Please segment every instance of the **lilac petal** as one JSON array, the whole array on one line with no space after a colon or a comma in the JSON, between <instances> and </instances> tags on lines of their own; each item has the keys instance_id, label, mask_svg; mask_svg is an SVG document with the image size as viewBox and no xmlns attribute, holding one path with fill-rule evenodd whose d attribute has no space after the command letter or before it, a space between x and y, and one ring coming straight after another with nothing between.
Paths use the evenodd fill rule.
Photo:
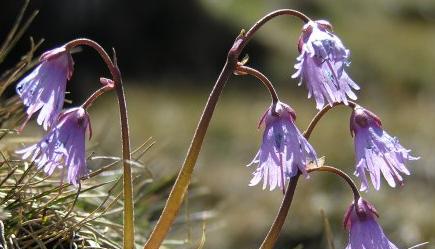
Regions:
<instances>
[{"instance_id":1,"label":"lilac petal","mask_svg":"<svg viewBox=\"0 0 435 249\"><path fill-rule=\"evenodd\" d=\"M26 112L29 118L35 113L39 111L37 121L46 131L55 122L62 108L65 94L66 83L72 73L73 67L73 63L71 55L63 47L46 52L41 58L41 63L28 75L19 82L16 87L17 93L27 108Z\"/></svg>"},{"instance_id":2,"label":"lilac petal","mask_svg":"<svg viewBox=\"0 0 435 249\"><path fill-rule=\"evenodd\" d=\"M68 174L67 177L68 182L77 185L81 177L85 176L87 172L85 156L85 134L87 129L89 129L89 116L83 108L74 108L69 110L68 110L61 115L54 127L36 144L29 147L17 151L16 154L22 154L23 159L32 158L38 169L42 169L47 175L51 175L55 169L60 168L67 167Z\"/></svg>"},{"instance_id":3,"label":"lilac petal","mask_svg":"<svg viewBox=\"0 0 435 249\"><path fill-rule=\"evenodd\" d=\"M351 130L355 137L355 150L357 165L355 174L359 177L362 182L361 188L366 190L366 182L364 170L368 172L374 187L376 190L380 190L380 177L381 173L391 187L403 184L403 178L400 173L407 175L411 174L405 166L405 161L410 160L417 159L409 154L410 150L405 149L398 141L397 139L392 137L381 128L380 121L374 114L360 107L356 107L353 112L351 118Z\"/></svg>"},{"instance_id":4,"label":"lilac petal","mask_svg":"<svg viewBox=\"0 0 435 249\"><path fill-rule=\"evenodd\" d=\"M316 103L316 109L322 109L326 102L331 105L335 102L342 102L347 105L348 101L347 98L356 99L357 97L352 89L358 90L359 86L353 81L352 81L344 70L345 67L349 65L348 60L350 55L350 51L344 47L340 39L330 32L321 28L320 21L310 22L304 26L304 32L310 31L310 33L304 33L303 39L299 41L302 45L300 54L297 58L297 62L294 67L296 71L291 78L300 78L299 85L304 81L308 90L308 97L314 96Z\"/></svg>"},{"instance_id":5,"label":"lilac petal","mask_svg":"<svg viewBox=\"0 0 435 249\"><path fill-rule=\"evenodd\" d=\"M306 166L308 162L317 160L315 151L302 135L295 125L291 108L282 103L277 103L278 116L273 115L270 108L264 119L265 128L263 136L263 141L256 155L249 165L258 164L249 185L250 186L257 185L263 178L263 190L268 186L271 191L277 188L283 189L286 181L295 175L300 171L306 176Z\"/></svg>"},{"instance_id":6,"label":"lilac petal","mask_svg":"<svg viewBox=\"0 0 435 249\"><path fill-rule=\"evenodd\" d=\"M349 241L346 249L398 249L386 236L383 230L376 220L377 213L371 204L361 199L359 199L357 204L353 203L348 210L345 216L345 223L346 227L349 232ZM361 214L357 214L355 210L357 207Z\"/></svg>"}]
</instances>

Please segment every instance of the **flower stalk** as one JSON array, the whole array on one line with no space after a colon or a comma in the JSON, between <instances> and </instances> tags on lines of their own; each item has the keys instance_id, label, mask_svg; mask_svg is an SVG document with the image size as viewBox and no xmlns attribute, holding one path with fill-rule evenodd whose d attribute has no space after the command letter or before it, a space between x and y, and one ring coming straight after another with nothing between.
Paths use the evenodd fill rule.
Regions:
<instances>
[{"instance_id":1,"label":"flower stalk","mask_svg":"<svg viewBox=\"0 0 435 249\"><path fill-rule=\"evenodd\" d=\"M129 130L126 102L121 73L117 64L116 54L112 60L106 51L95 41L88 39L81 38L70 41L64 46L68 49L71 49L77 46L85 45L91 47L98 52L100 56L109 69L117 96L120 114L122 148L123 170L123 180L124 202L124 212L123 223L124 227L123 246L124 249L134 249L134 219L132 175L130 162L131 160L131 154ZM103 88L110 87L110 84L106 84Z\"/></svg>"},{"instance_id":2,"label":"flower stalk","mask_svg":"<svg viewBox=\"0 0 435 249\"><path fill-rule=\"evenodd\" d=\"M355 183L350 176L343 171L339 169L332 166L323 165L323 166L311 168L306 171L310 173L313 172L321 171L319 172L329 172L334 174L340 177L345 180L347 184L348 184L352 191L355 203L358 202L359 198L360 198L360 194L357 187Z\"/></svg>"},{"instance_id":3,"label":"flower stalk","mask_svg":"<svg viewBox=\"0 0 435 249\"><path fill-rule=\"evenodd\" d=\"M114 86L114 85L107 84L109 85L105 85L97 90L81 105L84 109L88 109L94 102L97 98L106 92L113 90Z\"/></svg>"},{"instance_id":4,"label":"flower stalk","mask_svg":"<svg viewBox=\"0 0 435 249\"><path fill-rule=\"evenodd\" d=\"M146 243L143 249L158 249L166 236L180 208L189 185L194 167L203 143L204 138L220 95L226 83L237 68L238 59L243 49L257 31L261 27L266 23L277 16L286 15L296 16L306 23L310 20L307 16L297 11L289 9L281 9L273 12L263 17L246 32L243 30L235 40L230 50L229 50L225 64L210 94L195 132L184 162L181 168L158 221Z\"/></svg>"},{"instance_id":5,"label":"flower stalk","mask_svg":"<svg viewBox=\"0 0 435 249\"><path fill-rule=\"evenodd\" d=\"M235 72L236 75L251 75L255 77L263 83L263 84L268 90L271 96L273 105L274 107L278 103L279 99L278 95L273 85L269 79L263 74L259 71L253 68L246 66L239 62L237 65ZM275 111L275 107L271 110Z\"/></svg>"},{"instance_id":6,"label":"flower stalk","mask_svg":"<svg viewBox=\"0 0 435 249\"><path fill-rule=\"evenodd\" d=\"M343 102L334 102L334 103L324 106L313 118L307 128L304 132L306 138L308 139L311 135L312 131L313 131L317 124L324 115L329 111L335 107L344 104ZM349 108L354 109L357 104L356 103L352 101L348 101L348 107L351 107Z\"/></svg>"},{"instance_id":7,"label":"flower stalk","mask_svg":"<svg viewBox=\"0 0 435 249\"><path fill-rule=\"evenodd\" d=\"M278 238L279 234L282 229L294 196L295 189L301 173L299 172L295 176L290 179L290 183L285 191L285 195L278 212L276 217L260 247L260 249L272 249L276 242ZM336 102L330 105L327 105L315 115L309 124L303 135L308 141L313 130L324 115L330 110L339 105L344 104L341 102ZM355 185L350 177L343 172L338 170L337 172L339 176L343 177L350 185L354 194L354 198L360 195ZM357 105L353 102L349 101L349 107L353 108ZM322 168L322 171L327 171L326 168L320 167L316 169L321 172L320 168Z\"/></svg>"}]
</instances>

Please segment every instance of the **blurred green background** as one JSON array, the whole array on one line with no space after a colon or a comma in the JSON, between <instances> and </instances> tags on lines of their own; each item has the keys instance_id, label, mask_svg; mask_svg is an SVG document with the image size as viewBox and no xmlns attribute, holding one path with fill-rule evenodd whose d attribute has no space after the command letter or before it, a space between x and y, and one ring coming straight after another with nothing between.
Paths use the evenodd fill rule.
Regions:
<instances>
[{"instance_id":1,"label":"blurred green background","mask_svg":"<svg viewBox=\"0 0 435 249\"><path fill-rule=\"evenodd\" d=\"M383 180L381 192L371 190L363 195L376 206L380 214L380 221L390 239L403 249L425 241L432 242L425 248L435 248L435 176L434 161L435 85L433 81L435 58L435 0L410 1L404 0L337 0L331 1L235 0L159 1L35 1L31 4L42 11L28 33L33 36L46 38L44 50L73 38L84 36L95 39L108 48L116 46L125 81L133 145L137 146L151 135L157 143L143 161L157 179L176 173L182 162L208 94L224 62L227 50L242 28L248 29L258 18L278 8L294 8L302 11L314 19L327 19L333 24L335 32L351 52L351 65L347 72L361 87L358 102L380 116L385 129L391 134L399 137L402 144L422 159L408 164L412 172L403 188L390 189ZM203 190L203 194L189 197L189 213L208 209L217 215L206 223L206 248L254 248L259 246L276 214L282 198L282 193L263 191L260 186L248 187L253 169L245 167L256 153L262 136L261 130L257 130L257 122L271 100L265 90L254 78L234 76L227 85L215 113L194 174L194 183ZM289 216L276 248L293 248L301 243L304 248L326 248L320 209L324 210L330 220L337 248L344 248L348 237L342 226L342 217L352 198L350 191L340 179L328 174L315 173L307 180L301 179ZM269 23L257 33L252 43L244 51L250 55L250 65L264 72L276 86L283 101L291 105L298 114L297 124L302 131L316 112L314 101L306 99L307 93L304 87L297 87L297 81L290 78L297 53L296 43L302 24L297 18L281 17ZM318 155L325 156L328 164L336 166L351 174L354 169L353 143L349 131L349 109L339 106L324 118L312 135L311 143L316 148ZM119 155L119 149L116 102L113 94L107 94L90 110L95 136L91 143L98 144L106 155ZM93 52L75 54L76 72L69 85L74 103L81 103L98 85L98 77L107 74ZM8 1L9 14L1 17L2 31L6 30L18 9L19 3ZM199 239L201 223L191 224L193 243ZM172 239L184 239L190 228L183 228L182 232L171 234ZM146 226L139 217L136 221L138 226ZM19 46L25 49L27 41Z\"/></svg>"}]
</instances>

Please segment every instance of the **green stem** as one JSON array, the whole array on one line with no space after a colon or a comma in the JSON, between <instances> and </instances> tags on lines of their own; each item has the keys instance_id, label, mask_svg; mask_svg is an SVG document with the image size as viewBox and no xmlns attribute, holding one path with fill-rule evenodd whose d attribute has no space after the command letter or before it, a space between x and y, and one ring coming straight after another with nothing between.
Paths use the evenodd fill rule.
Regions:
<instances>
[{"instance_id":1,"label":"green stem","mask_svg":"<svg viewBox=\"0 0 435 249\"><path fill-rule=\"evenodd\" d=\"M260 27L273 18L282 15L290 15L300 17L305 23L310 19L298 11L287 9L272 12L261 19L247 32L242 31L240 35L237 37L228 53L226 62L216 82L205 106L192 140L184 162L181 168L158 221L146 243L143 249L158 249L166 236L180 208L190 182L192 173L202 146L203 141L216 105L223 88L230 77L234 72L236 68L240 54L243 49Z\"/></svg>"},{"instance_id":2,"label":"green stem","mask_svg":"<svg viewBox=\"0 0 435 249\"><path fill-rule=\"evenodd\" d=\"M233 72L237 61L231 61L228 59L210 95L194 135L185 160L174 184L162 213L158 221L144 247L146 249L155 249L159 248L170 228L177 214L188 188L193 170L200 151L208 127L220 95L225 84Z\"/></svg>"},{"instance_id":3,"label":"green stem","mask_svg":"<svg viewBox=\"0 0 435 249\"><path fill-rule=\"evenodd\" d=\"M113 61L104 49L95 41L81 38L68 42L65 46L68 51L74 47L85 45L91 47L97 51L107 66L111 74L117 96L120 114L121 132L122 148L123 170L124 213L123 220L124 231L123 238L123 249L134 249L134 219L133 196L133 191L131 167L130 163L131 159L131 154L129 128L126 102L121 73L117 64L115 56Z\"/></svg>"}]
</instances>

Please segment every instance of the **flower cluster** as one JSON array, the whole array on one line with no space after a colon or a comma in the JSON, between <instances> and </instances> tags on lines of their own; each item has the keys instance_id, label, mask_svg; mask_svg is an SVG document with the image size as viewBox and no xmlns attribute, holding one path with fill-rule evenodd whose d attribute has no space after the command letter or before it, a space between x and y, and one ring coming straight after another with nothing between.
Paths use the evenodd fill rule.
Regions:
<instances>
[{"instance_id":1,"label":"flower cluster","mask_svg":"<svg viewBox=\"0 0 435 249\"><path fill-rule=\"evenodd\" d=\"M37 123L49 132L43 137L41 141L34 145L17 151L18 154L22 154L23 159L30 158L36 165L38 169L42 169L46 174L51 175L57 167L62 169L66 166L67 174L66 178L68 183L78 185L80 178L86 175L87 171L85 155L85 134L86 130L90 130L90 122L88 114L82 107L72 108L62 112L67 81L72 77L74 63L70 52L64 46L45 52L40 58L40 64L28 75L19 82L16 87L17 94L19 95L27 109L27 118L20 129L22 129L32 115L39 111L37 119Z\"/></svg>"},{"instance_id":2,"label":"flower cluster","mask_svg":"<svg viewBox=\"0 0 435 249\"><path fill-rule=\"evenodd\" d=\"M361 181L360 191L368 191L368 182L366 174L368 173L375 189L380 190L381 174L392 188L403 183L403 175L410 175L405 162L418 159L410 154L410 150L404 148L397 139L383 130L380 119L373 113L352 102L358 98L353 91L359 90L359 86L350 78L345 69L349 64L350 52L333 32L329 21L307 21L303 28L298 42L299 55L295 66L296 72L291 76L300 80L300 84L305 83L308 90L308 98L314 97L317 109L325 108L313 120L314 125L328 109L325 105L333 106L342 103L351 107L350 128L354 140L356 157L355 174ZM57 168L67 172L66 178L68 183L78 185L87 172L85 152L86 130L91 135L91 124L86 108L107 89L114 88L114 81L102 78L103 88L95 92L82 106L62 111L67 81L72 77L74 63L67 45L49 51L43 54L37 67L17 84L16 91L26 107L27 118L21 129L33 115L39 111L37 123L47 130L47 134L38 143L17 151L23 158L32 160L37 167L50 176ZM248 186L253 186L263 182L263 189L280 189L285 192L286 183L302 173L308 179L308 166L311 161L320 168L315 150L295 125L296 113L291 107L279 101L274 89L261 73L253 70L237 71L245 63L237 63L234 73L244 75L250 72L262 80L272 93L273 102L261 119L259 126L264 126L263 140L257 153L249 165L258 165ZM351 186L354 193L355 201L349 208L345 216L345 226L349 233L349 243L346 249L398 249L395 245L389 241L377 221L378 214L373 205L362 199L352 179L340 170L340 176L345 178ZM238 42L246 36L240 36ZM326 165L323 169L332 167Z\"/></svg>"},{"instance_id":3,"label":"flower cluster","mask_svg":"<svg viewBox=\"0 0 435 249\"><path fill-rule=\"evenodd\" d=\"M356 159L355 174L361 181L360 191L368 191L367 173L369 175L375 189L380 190L381 174L391 187L402 185L404 180L402 175L409 175L410 172L405 165L406 161L419 159L410 154L410 150L404 148L395 137L390 136L382 127L380 119L374 114L351 101L357 99L354 90L359 90L359 86L349 77L345 70L349 63L350 50L346 49L341 41L332 31L332 26L328 21L308 21L303 27L298 46L300 54L297 59L296 71L291 77L300 79L300 84L305 83L308 89L308 98L314 97L317 109L322 109L326 105L334 106L342 103L352 108L350 123L351 134L354 138ZM269 185L269 189L273 190L277 187L284 190L285 183L299 173L307 176L309 162L317 162L316 152L306 139L299 131L294 122L296 117L295 112L287 105L279 102L272 105L261 119L260 125L265 124L263 139L259 150L252 162L248 165L259 164L249 185L256 185L263 180L263 190ZM356 187L351 182L356 202L351 205L346 213L345 226L349 232L349 243L346 249L398 249L395 245L388 240L376 219L378 215L373 205L362 199ZM326 108L319 113L321 118L323 112L331 108Z\"/></svg>"}]
</instances>

